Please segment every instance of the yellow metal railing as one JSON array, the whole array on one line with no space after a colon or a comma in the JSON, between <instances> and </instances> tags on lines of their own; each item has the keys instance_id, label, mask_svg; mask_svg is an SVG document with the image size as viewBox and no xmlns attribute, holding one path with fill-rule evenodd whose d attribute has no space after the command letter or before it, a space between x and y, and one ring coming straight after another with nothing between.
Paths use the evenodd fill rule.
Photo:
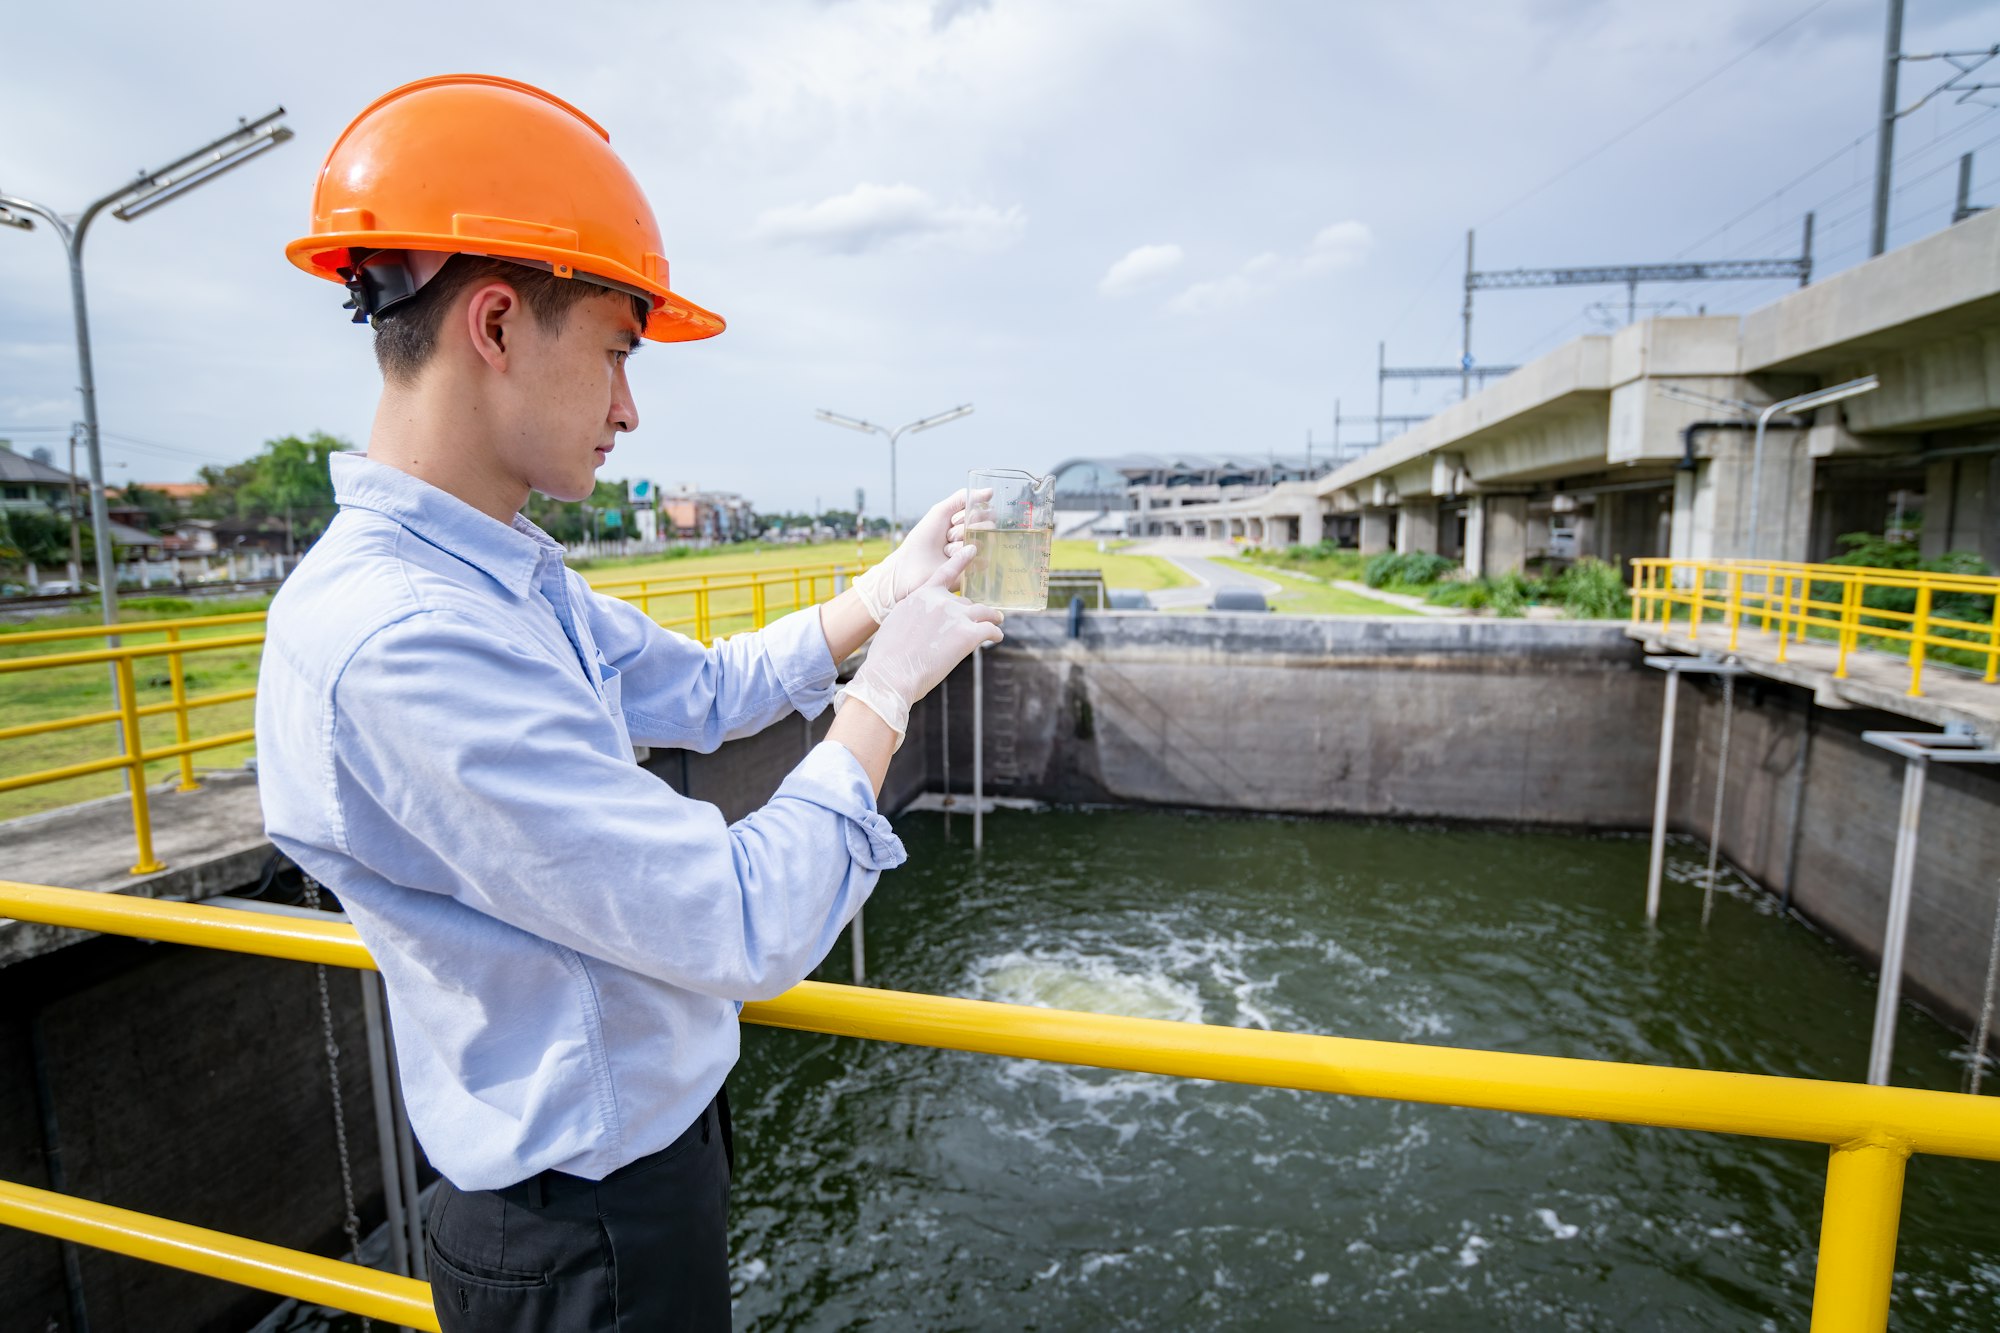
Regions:
<instances>
[{"instance_id":1,"label":"yellow metal railing","mask_svg":"<svg viewBox=\"0 0 2000 1333\"><path fill-rule=\"evenodd\" d=\"M2000 1161L2000 1102L1951 1093L1233 1028L1061 1011L807 982L772 1001L746 1005L744 1020L779 1028L1132 1071L1367 1097L1819 1143L1830 1147L1813 1310L1814 1330L1880 1330L1886 1328L1906 1162L1913 1152ZM21 1186L0 1184L0 1222L423 1329L438 1327L420 1286L408 1279ZM356 968L375 966L352 926L343 924L0 881L0 914L62 926Z\"/></svg>"},{"instance_id":2,"label":"yellow metal railing","mask_svg":"<svg viewBox=\"0 0 2000 1333\"><path fill-rule=\"evenodd\" d=\"M1695 560L1650 558L1633 560L1632 621L1670 627L1684 615L1688 638L1696 638L1705 623L1726 627L1729 650L1736 651L1745 622L1776 637L1776 661L1785 662L1791 649L1809 637L1835 646L1835 678L1846 678L1851 655L1878 644L1908 658L1910 696L1920 696L1926 662L1960 663L1982 673L1985 683L2000 681L2000 577L1854 566L1743 560Z\"/></svg>"},{"instance_id":3,"label":"yellow metal railing","mask_svg":"<svg viewBox=\"0 0 2000 1333\"><path fill-rule=\"evenodd\" d=\"M0 793L119 770L126 775L137 856L131 873L145 875L165 868L154 849L147 765L169 760L178 761L180 791L197 788L193 756L199 752L254 742L254 730L244 728L195 738L191 718L195 711L254 700L254 687L189 694L185 659L192 654L255 648L264 642L265 611L0 634L0 652L24 646L63 645L56 651L0 659L0 677L93 665L107 665L115 688L114 707L0 727L0 742L96 726L117 726L117 751L29 772L0 777ZM635 604L662 625L706 642L725 632L763 627L776 615L817 603L835 593L837 583L867 568L860 561L753 570L725 571L606 581L591 585L599 592ZM135 662L166 658L168 698L141 704ZM141 727L146 718L172 716L175 740L148 748ZM68 645L119 639L143 641L65 651Z\"/></svg>"}]
</instances>

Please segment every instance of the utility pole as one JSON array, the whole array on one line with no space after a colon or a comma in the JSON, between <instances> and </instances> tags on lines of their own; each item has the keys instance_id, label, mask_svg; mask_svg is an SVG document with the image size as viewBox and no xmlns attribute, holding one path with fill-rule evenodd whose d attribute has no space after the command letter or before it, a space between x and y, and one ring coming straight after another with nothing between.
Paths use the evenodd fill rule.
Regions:
<instances>
[{"instance_id":1,"label":"utility pole","mask_svg":"<svg viewBox=\"0 0 2000 1333\"><path fill-rule=\"evenodd\" d=\"M1474 229L1468 229L1466 240L1466 257L1462 314L1461 401L1469 399L1473 359L1471 347L1474 281Z\"/></svg>"},{"instance_id":2,"label":"utility pole","mask_svg":"<svg viewBox=\"0 0 2000 1333\"><path fill-rule=\"evenodd\" d=\"M255 120L240 120L238 128L160 169L143 172L130 182L90 203L79 215L64 215L51 206L0 191L0 222L31 231L38 218L57 234L67 254L80 379L79 385L90 478L92 520L103 624L117 623L116 570L104 489L103 467L82 261L84 240L92 223L105 209L127 223L292 138L292 131L277 122L285 113L283 107Z\"/></svg>"},{"instance_id":3,"label":"utility pole","mask_svg":"<svg viewBox=\"0 0 2000 1333\"><path fill-rule=\"evenodd\" d=\"M1882 79L1874 195L1869 254L1871 258L1884 253L1887 239L1895 124L1897 117L1898 79L1904 5L1903 0L1888 0L1883 74Z\"/></svg>"},{"instance_id":4,"label":"utility pole","mask_svg":"<svg viewBox=\"0 0 2000 1333\"><path fill-rule=\"evenodd\" d=\"M81 510L77 492L76 451L78 443L84 432L82 422L73 422L69 440L69 507L71 558L68 573L68 580L76 591L82 591L82 563L80 542Z\"/></svg>"}]
</instances>

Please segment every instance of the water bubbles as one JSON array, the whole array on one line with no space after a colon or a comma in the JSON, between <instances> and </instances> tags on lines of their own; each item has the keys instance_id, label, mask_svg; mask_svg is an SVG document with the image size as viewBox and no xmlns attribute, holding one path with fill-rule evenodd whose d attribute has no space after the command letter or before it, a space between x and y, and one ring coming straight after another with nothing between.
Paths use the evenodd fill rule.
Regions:
<instances>
[{"instance_id":1,"label":"water bubbles","mask_svg":"<svg viewBox=\"0 0 2000 1333\"><path fill-rule=\"evenodd\" d=\"M1534 1209L1535 1215L1557 1241L1574 1239L1581 1231L1577 1225L1562 1222L1554 1210L1546 1207Z\"/></svg>"}]
</instances>

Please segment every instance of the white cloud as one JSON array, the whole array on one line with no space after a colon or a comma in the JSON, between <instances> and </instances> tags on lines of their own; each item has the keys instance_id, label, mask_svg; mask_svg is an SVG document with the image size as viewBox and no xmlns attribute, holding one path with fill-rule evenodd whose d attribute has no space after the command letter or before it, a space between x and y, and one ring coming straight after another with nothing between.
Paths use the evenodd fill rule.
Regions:
<instances>
[{"instance_id":1,"label":"white cloud","mask_svg":"<svg viewBox=\"0 0 2000 1333\"><path fill-rule=\"evenodd\" d=\"M1137 247L1110 266L1098 285L1099 294L1109 297L1124 296L1157 280L1181 264L1184 258L1183 248L1175 244L1158 244Z\"/></svg>"},{"instance_id":2,"label":"white cloud","mask_svg":"<svg viewBox=\"0 0 2000 1333\"><path fill-rule=\"evenodd\" d=\"M1315 236L1306 253L1303 266L1308 273L1315 273L1350 267L1360 262L1372 248L1373 236L1367 225L1358 221L1348 220L1335 223L1324 228Z\"/></svg>"},{"instance_id":3,"label":"white cloud","mask_svg":"<svg viewBox=\"0 0 2000 1333\"><path fill-rule=\"evenodd\" d=\"M1166 303L1166 309L1174 314L1201 315L1259 300L1285 283L1353 266L1367 254L1372 245L1372 234L1365 223L1350 220L1332 224L1320 230L1299 257L1263 252L1250 259L1226 277L1195 282Z\"/></svg>"},{"instance_id":4,"label":"white cloud","mask_svg":"<svg viewBox=\"0 0 2000 1333\"><path fill-rule=\"evenodd\" d=\"M787 205L761 213L752 230L755 237L777 244L793 244L835 253L860 254L900 244L940 243L971 250L994 250L1013 243L1025 227L1026 217L1018 206L1002 209L983 204L944 204L919 187L903 183L887 186L863 183L844 193L809 204Z\"/></svg>"}]
</instances>

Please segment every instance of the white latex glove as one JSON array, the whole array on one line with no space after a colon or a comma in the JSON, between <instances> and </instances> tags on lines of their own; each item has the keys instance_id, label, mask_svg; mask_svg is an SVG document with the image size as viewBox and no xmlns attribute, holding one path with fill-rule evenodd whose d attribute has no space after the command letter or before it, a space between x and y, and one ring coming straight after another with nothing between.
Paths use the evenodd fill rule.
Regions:
<instances>
[{"instance_id":1,"label":"white latex glove","mask_svg":"<svg viewBox=\"0 0 2000 1333\"><path fill-rule=\"evenodd\" d=\"M962 489L933 505L893 552L857 577L853 583L872 619L881 625L894 607L921 587L964 541L968 492ZM970 499L977 501L992 498L990 488L971 493Z\"/></svg>"},{"instance_id":2,"label":"white latex glove","mask_svg":"<svg viewBox=\"0 0 2000 1333\"><path fill-rule=\"evenodd\" d=\"M872 639L865 662L855 678L834 696L836 714L849 700L860 701L892 728L899 748L907 731L911 707L940 683L956 665L982 644L1000 642L1002 612L955 596L949 590L957 581L977 548L964 546L938 566L924 583L895 606Z\"/></svg>"}]
</instances>

